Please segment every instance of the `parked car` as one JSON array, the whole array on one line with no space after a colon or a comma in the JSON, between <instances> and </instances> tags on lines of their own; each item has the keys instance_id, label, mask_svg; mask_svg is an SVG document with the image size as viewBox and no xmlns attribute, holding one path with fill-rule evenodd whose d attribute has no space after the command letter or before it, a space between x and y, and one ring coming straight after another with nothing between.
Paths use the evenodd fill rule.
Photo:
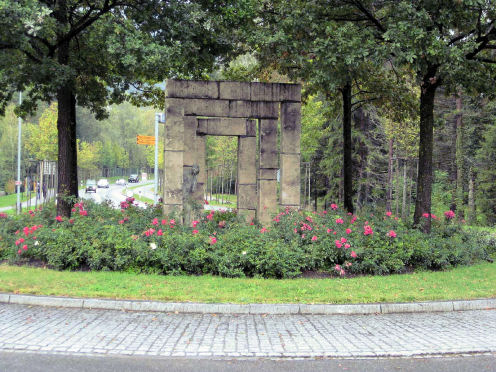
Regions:
<instances>
[{"instance_id":1,"label":"parked car","mask_svg":"<svg viewBox=\"0 0 496 372\"><path fill-rule=\"evenodd\" d=\"M92 192L97 192L97 185L95 180L93 179L88 179L86 182L86 184L85 193Z\"/></svg>"},{"instance_id":2,"label":"parked car","mask_svg":"<svg viewBox=\"0 0 496 372\"><path fill-rule=\"evenodd\" d=\"M103 178L98 181L97 186L99 188L109 188L109 183L107 179Z\"/></svg>"},{"instance_id":3,"label":"parked car","mask_svg":"<svg viewBox=\"0 0 496 372\"><path fill-rule=\"evenodd\" d=\"M139 182L139 178L138 174L131 174L128 179L128 182L131 183L137 183Z\"/></svg>"},{"instance_id":4,"label":"parked car","mask_svg":"<svg viewBox=\"0 0 496 372\"><path fill-rule=\"evenodd\" d=\"M126 183L125 179L119 179L116 181L116 185L120 185L125 186L126 184Z\"/></svg>"}]
</instances>

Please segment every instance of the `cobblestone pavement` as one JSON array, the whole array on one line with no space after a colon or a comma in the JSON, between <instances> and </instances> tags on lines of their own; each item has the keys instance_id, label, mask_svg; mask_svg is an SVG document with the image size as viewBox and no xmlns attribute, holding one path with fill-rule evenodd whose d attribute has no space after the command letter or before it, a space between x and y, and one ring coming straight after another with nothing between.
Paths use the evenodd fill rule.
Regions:
<instances>
[{"instance_id":1,"label":"cobblestone pavement","mask_svg":"<svg viewBox=\"0 0 496 372\"><path fill-rule=\"evenodd\" d=\"M0 350L25 350L51 353L149 355L189 357L331 357L400 356L453 353L496 352L496 310L430 313L335 316L312 315L226 315L204 314L178 314L72 309L0 304Z\"/></svg>"}]
</instances>

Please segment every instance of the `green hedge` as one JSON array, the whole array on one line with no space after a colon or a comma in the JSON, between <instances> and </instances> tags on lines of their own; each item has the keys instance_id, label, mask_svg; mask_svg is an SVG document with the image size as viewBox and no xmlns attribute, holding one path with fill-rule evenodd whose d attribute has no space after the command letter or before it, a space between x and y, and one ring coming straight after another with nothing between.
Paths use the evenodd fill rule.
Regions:
<instances>
[{"instance_id":1,"label":"green hedge","mask_svg":"<svg viewBox=\"0 0 496 372\"><path fill-rule=\"evenodd\" d=\"M458 265L466 265L489 257L487 252L494 252L496 242L490 233L474 231L447 219L434 219L432 234L424 234L420 230L410 228L393 216L384 214L351 216L338 210L312 214L288 210L276 215L271 225L265 227L240 221L234 212L205 213L195 226L182 226L160 215L160 208L139 209L129 200L121 210L85 201L74 208L72 219L57 221L54 206L16 217L0 216L0 258L19 263L39 260L57 269L80 269L148 272L168 274L188 274L197 275L210 273L227 277L257 276L279 278L297 277L304 271L324 271L339 276L400 273L415 269L441 270Z\"/></svg>"}]
</instances>

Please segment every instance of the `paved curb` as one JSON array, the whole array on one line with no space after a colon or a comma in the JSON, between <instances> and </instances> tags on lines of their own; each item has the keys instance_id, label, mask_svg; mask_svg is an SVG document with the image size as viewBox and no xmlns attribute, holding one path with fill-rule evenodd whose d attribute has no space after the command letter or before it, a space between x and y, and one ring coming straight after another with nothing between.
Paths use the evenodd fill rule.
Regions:
<instances>
[{"instance_id":1,"label":"paved curb","mask_svg":"<svg viewBox=\"0 0 496 372\"><path fill-rule=\"evenodd\" d=\"M348 315L371 314L404 313L439 312L474 310L483 310L496 309L496 299L487 299L421 302L407 303L383 303L361 304L233 304L221 303L217 304L203 303L178 303L154 301L128 300L96 299L26 295L0 293L0 303L56 307L63 307L89 309L96 309L163 312L188 313L244 314L255 314L288 315L294 314L309 315Z\"/></svg>"}]
</instances>

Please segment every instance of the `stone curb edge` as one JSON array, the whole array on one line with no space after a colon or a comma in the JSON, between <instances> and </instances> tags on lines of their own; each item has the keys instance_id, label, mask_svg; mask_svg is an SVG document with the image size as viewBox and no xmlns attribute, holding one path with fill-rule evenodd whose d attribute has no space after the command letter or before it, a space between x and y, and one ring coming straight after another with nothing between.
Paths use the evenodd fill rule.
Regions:
<instances>
[{"instance_id":1,"label":"stone curb edge","mask_svg":"<svg viewBox=\"0 0 496 372\"><path fill-rule=\"evenodd\" d=\"M0 303L56 307L134 311L143 311L177 313L200 313L233 314L306 315L348 315L371 314L404 313L437 312L496 309L496 298L469 300L437 301L427 302L401 303L342 304L269 304L187 303L179 303L139 300L121 300L86 298L77 298L0 293Z\"/></svg>"}]
</instances>

